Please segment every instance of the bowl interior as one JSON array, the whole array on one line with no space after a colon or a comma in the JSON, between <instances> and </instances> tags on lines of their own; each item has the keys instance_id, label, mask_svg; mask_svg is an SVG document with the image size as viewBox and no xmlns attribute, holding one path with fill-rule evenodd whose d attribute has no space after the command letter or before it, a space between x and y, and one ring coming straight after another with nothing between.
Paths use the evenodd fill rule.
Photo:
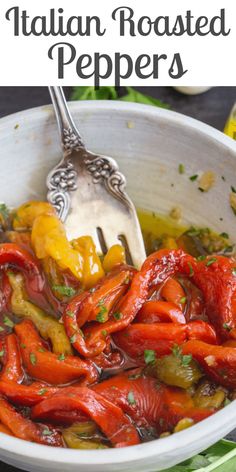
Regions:
<instances>
[{"instance_id":1,"label":"bowl interior","mask_svg":"<svg viewBox=\"0 0 236 472\"><path fill-rule=\"evenodd\" d=\"M229 204L230 185L236 186L236 147L234 142L211 128L187 117L153 107L113 102L80 102L71 104L71 109L85 142L90 150L116 158L122 171L127 177L129 193L137 207L165 214L175 206L180 206L183 211L183 221L191 224L209 226L216 230L228 232L234 241L235 217ZM1 455L4 460L29 470L52 470L77 471L80 464L86 472L156 471L171 466L208 446L231 430L236 426L236 409L231 405L227 409L216 414L211 418L191 428L191 434L186 431L162 440L125 449L122 454L117 450L101 451L101 456L95 451L81 451L79 455L75 451L61 450L56 454L52 449L32 444L26 446L25 442L2 435L1 448ZM15 206L29 199L43 199L46 195L45 183L47 172L60 160L61 152L54 114L50 105L39 108L25 111L0 120L0 145L2 160L0 199L10 206ZM215 171L216 184L207 194L199 191L197 182L193 182L188 178L195 174L200 174L207 170ZM180 162L185 168L185 173L180 176L178 169Z\"/></svg>"}]
</instances>

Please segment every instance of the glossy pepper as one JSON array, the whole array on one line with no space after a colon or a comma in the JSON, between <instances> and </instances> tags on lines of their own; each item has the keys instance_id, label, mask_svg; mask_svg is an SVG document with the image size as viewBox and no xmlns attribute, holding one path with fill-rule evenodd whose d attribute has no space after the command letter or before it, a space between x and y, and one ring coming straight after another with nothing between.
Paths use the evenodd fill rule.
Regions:
<instances>
[{"instance_id":1,"label":"glossy pepper","mask_svg":"<svg viewBox=\"0 0 236 472\"><path fill-rule=\"evenodd\" d=\"M32 378L44 381L52 385L59 384L65 384L74 380L79 380L84 377L87 383L91 383L95 381L97 377L97 371L93 364L89 361L84 361L74 356L57 355L49 351L45 346L31 321L26 320L15 326L15 331L19 340L22 359L27 372Z\"/></svg>"},{"instance_id":2,"label":"glossy pepper","mask_svg":"<svg viewBox=\"0 0 236 472\"><path fill-rule=\"evenodd\" d=\"M140 443L137 431L128 418L123 412L122 409L112 403L103 396L87 388L81 388L69 387L62 390L49 399L41 402L41 403L32 408L32 418L39 420L49 417L52 411L69 410L79 410L87 414L99 427L115 447L122 447Z\"/></svg>"}]
</instances>

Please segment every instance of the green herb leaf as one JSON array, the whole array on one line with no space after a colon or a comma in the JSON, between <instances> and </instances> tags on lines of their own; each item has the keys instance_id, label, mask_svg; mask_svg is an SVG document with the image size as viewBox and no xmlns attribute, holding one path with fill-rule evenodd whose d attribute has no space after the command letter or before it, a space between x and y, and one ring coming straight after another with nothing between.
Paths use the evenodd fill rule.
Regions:
<instances>
[{"instance_id":1,"label":"green herb leaf","mask_svg":"<svg viewBox=\"0 0 236 472\"><path fill-rule=\"evenodd\" d=\"M45 349L41 347L38 349L38 352L42 352L40 353L46 352L46 349ZM25 347L26 347L26 346L25 345Z\"/></svg>"},{"instance_id":2,"label":"green herb leaf","mask_svg":"<svg viewBox=\"0 0 236 472\"><path fill-rule=\"evenodd\" d=\"M198 174L196 174L191 176L190 175L189 180L193 182L194 181L198 179Z\"/></svg>"},{"instance_id":3,"label":"green herb leaf","mask_svg":"<svg viewBox=\"0 0 236 472\"><path fill-rule=\"evenodd\" d=\"M5 221L9 216L9 211L7 207L4 203L0 203L0 213L2 216Z\"/></svg>"},{"instance_id":4,"label":"green herb leaf","mask_svg":"<svg viewBox=\"0 0 236 472\"><path fill-rule=\"evenodd\" d=\"M231 326L227 323L224 323L223 326L224 329L230 332L232 330Z\"/></svg>"},{"instance_id":5,"label":"green herb leaf","mask_svg":"<svg viewBox=\"0 0 236 472\"><path fill-rule=\"evenodd\" d=\"M70 343L72 344L76 341L77 335L75 332L70 338Z\"/></svg>"},{"instance_id":6,"label":"green herb leaf","mask_svg":"<svg viewBox=\"0 0 236 472\"><path fill-rule=\"evenodd\" d=\"M191 278L194 274L193 268L190 262L188 262L189 270L190 270L189 275Z\"/></svg>"},{"instance_id":7,"label":"green herb leaf","mask_svg":"<svg viewBox=\"0 0 236 472\"><path fill-rule=\"evenodd\" d=\"M220 236L226 239L229 239L229 237L228 233L224 232L220 233Z\"/></svg>"},{"instance_id":8,"label":"green herb leaf","mask_svg":"<svg viewBox=\"0 0 236 472\"><path fill-rule=\"evenodd\" d=\"M74 288L66 286L57 285L53 285L52 289L60 294L60 295L68 297L71 297L75 295L76 291Z\"/></svg>"},{"instance_id":9,"label":"green herb leaf","mask_svg":"<svg viewBox=\"0 0 236 472\"><path fill-rule=\"evenodd\" d=\"M199 188L198 186L198 190L203 193L204 192L206 191L202 188L200 186Z\"/></svg>"},{"instance_id":10,"label":"green herb leaf","mask_svg":"<svg viewBox=\"0 0 236 472\"><path fill-rule=\"evenodd\" d=\"M187 366L191 363L192 359L192 355L191 354L189 355L182 355L181 358L181 363L183 366Z\"/></svg>"},{"instance_id":11,"label":"green herb leaf","mask_svg":"<svg viewBox=\"0 0 236 472\"><path fill-rule=\"evenodd\" d=\"M131 390L128 394L127 399L128 399L128 403L131 405L135 405L136 403L136 401L134 395L132 391Z\"/></svg>"},{"instance_id":12,"label":"green herb leaf","mask_svg":"<svg viewBox=\"0 0 236 472\"><path fill-rule=\"evenodd\" d=\"M114 314L113 312L113 316L116 320L120 320L123 316L121 312L115 312Z\"/></svg>"},{"instance_id":13,"label":"green herb leaf","mask_svg":"<svg viewBox=\"0 0 236 472\"><path fill-rule=\"evenodd\" d=\"M206 256L205 255L201 255L197 257L198 262L199 261L202 261L206 259Z\"/></svg>"},{"instance_id":14,"label":"green herb leaf","mask_svg":"<svg viewBox=\"0 0 236 472\"><path fill-rule=\"evenodd\" d=\"M85 87L74 87L71 98L73 100L120 100L129 102L133 102L156 106L163 108L170 108L170 106L160 100L142 93L131 87L125 87L125 92L124 96L120 97L117 90L114 86L108 86L100 87L96 89L92 86Z\"/></svg>"},{"instance_id":15,"label":"green herb leaf","mask_svg":"<svg viewBox=\"0 0 236 472\"><path fill-rule=\"evenodd\" d=\"M9 317L5 316L4 315L3 322L7 327L8 327L12 329L14 327L14 323Z\"/></svg>"},{"instance_id":16,"label":"green herb leaf","mask_svg":"<svg viewBox=\"0 0 236 472\"><path fill-rule=\"evenodd\" d=\"M72 318L74 317L74 313L72 311L68 310L67 312L66 310L66 315Z\"/></svg>"},{"instance_id":17,"label":"green herb leaf","mask_svg":"<svg viewBox=\"0 0 236 472\"><path fill-rule=\"evenodd\" d=\"M235 277L236 275L236 267L232 268L232 273Z\"/></svg>"},{"instance_id":18,"label":"green herb leaf","mask_svg":"<svg viewBox=\"0 0 236 472\"><path fill-rule=\"evenodd\" d=\"M60 361L64 361L65 359L65 355L66 354L62 353L58 356L58 360Z\"/></svg>"},{"instance_id":19,"label":"green herb leaf","mask_svg":"<svg viewBox=\"0 0 236 472\"><path fill-rule=\"evenodd\" d=\"M231 186L231 191L234 193L236 193L236 191L235 187Z\"/></svg>"},{"instance_id":20,"label":"green herb leaf","mask_svg":"<svg viewBox=\"0 0 236 472\"><path fill-rule=\"evenodd\" d=\"M38 395L42 396L43 395L47 392L47 389L45 388L43 388L38 391Z\"/></svg>"},{"instance_id":21,"label":"green herb leaf","mask_svg":"<svg viewBox=\"0 0 236 472\"><path fill-rule=\"evenodd\" d=\"M101 333L104 337L106 337L108 333L107 332L106 330L102 330Z\"/></svg>"},{"instance_id":22,"label":"green herb leaf","mask_svg":"<svg viewBox=\"0 0 236 472\"><path fill-rule=\"evenodd\" d=\"M176 357L180 357L182 352L182 351L181 347L177 344L174 344L171 350L172 350L172 354Z\"/></svg>"},{"instance_id":23,"label":"green herb leaf","mask_svg":"<svg viewBox=\"0 0 236 472\"><path fill-rule=\"evenodd\" d=\"M144 350L144 359L146 364L148 364L153 363L156 359L156 354L154 350L146 350L148 349Z\"/></svg>"},{"instance_id":24,"label":"green herb leaf","mask_svg":"<svg viewBox=\"0 0 236 472\"><path fill-rule=\"evenodd\" d=\"M0 351L0 357L3 357L5 352L4 349Z\"/></svg>"},{"instance_id":25,"label":"green herb leaf","mask_svg":"<svg viewBox=\"0 0 236 472\"><path fill-rule=\"evenodd\" d=\"M179 164L178 168L179 174L184 174L185 172L185 168L183 164Z\"/></svg>"},{"instance_id":26,"label":"green herb leaf","mask_svg":"<svg viewBox=\"0 0 236 472\"><path fill-rule=\"evenodd\" d=\"M51 436L53 434L53 430L52 432L49 428L45 428L42 432L43 435L46 436Z\"/></svg>"},{"instance_id":27,"label":"green herb leaf","mask_svg":"<svg viewBox=\"0 0 236 472\"><path fill-rule=\"evenodd\" d=\"M101 323L104 323L106 321L106 317L105 315L107 312L107 308L105 306L101 306L99 311L96 317L96 320Z\"/></svg>"},{"instance_id":28,"label":"green herb leaf","mask_svg":"<svg viewBox=\"0 0 236 472\"><path fill-rule=\"evenodd\" d=\"M1 325L0 327L0 332L3 332L4 330L4 329Z\"/></svg>"},{"instance_id":29,"label":"green herb leaf","mask_svg":"<svg viewBox=\"0 0 236 472\"><path fill-rule=\"evenodd\" d=\"M36 355L34 353L30 353L30 361L32 365L36 365L37 361Z\"/></svg>"},{"instance_id":30,"label":"green herb leaf","mask_svg":"<svg viewBox=\"0 0 236 472\"><path fill-rule=\"evenodd\" d=\"M186 297L182 297L180 300L181 305L182 304L185 304L187 299Z\"/></svg>"},{"instance_id":31,"label":"green herb leaf","mask_svg":"<svg viewBox=\"0 0 236 472\"><path fill-rule=\"evenodd\" d=\"M207 260L209 261L206 262L206 266L209 266L216 262L217 262L217 258L214 257Z\"/></svg>"}]
</instances>

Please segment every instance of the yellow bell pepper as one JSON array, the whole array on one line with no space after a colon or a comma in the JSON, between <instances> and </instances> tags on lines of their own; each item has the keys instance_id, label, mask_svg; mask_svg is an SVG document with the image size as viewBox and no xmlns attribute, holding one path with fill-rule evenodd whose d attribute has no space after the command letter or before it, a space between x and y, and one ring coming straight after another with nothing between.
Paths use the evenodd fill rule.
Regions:
<instances>
[{"instance_id":1,"label":"yellow bell pepper","mask_svg":"<svg viewBox=\"0 0 236 472\"><path fill-rule=\"evenodd\" d=\"M63 438L66 444L69 448L76 449L106 449L107 447L99 439L96 434L96 424L92 422L83 422L81 423L76 423L62 431Z\"/></svg>"},{"instance_id":2,"label":"yellow bell pepper","mask_svg":"<svg viewBox=\"0 0 236 472\"><path fill-rule=\"evenodd\" d=\"M41 309L26 299L28 298L24 288L24 280L22 274L15 274L8 271L7 273L11 287L13 291L11 298L11 305L12 311L18 318L28 318L34 322L42 337L46 340L50 339L52 344L53 352L60 354L72 354L72 350L69 339L65 331L64 325L51 316L47 314Z\"/></svg>"},{"instance_id":3,"label":"yellow bell pepper","mask_svg":"<svg viewBox=\"0 0 236 472\"><path fill-rule=\"evenodd\" d=\"M34 201L29 201L20 206L15 213L13 219L13 228L16 230L31 229L35 220L38 216L47 214L48 215L55 215L55 211L51 204L46 202Z\"/></svg>"},{"instance_id":4,"label":"yellow bell pepper","mask_svg":"<svg viewBox=\"0 0 236 472\"><path fill-rule=\"evenodd\" d=\"M96 284L100 278L104 277L104 272L101 261L96 251L96 248L92 238L89 236L84 236L72 241L72 246L78 253L82 254L83 258L83 271L82 276L83 284L85 288L90 288Z\"/></svg>"},{"instance_id":5,"label":"yellow bell pepper","mask_svg":"<svg viewBox=\"0 0 236 472\"><path fill-rule=\"evenodd\" d=\"M124 247L118 244L111 246L104 258L103 263L103 267L105 271L105 272L109 272L113 269L115 265L120 264L124 264L126 261L125 252Z\"/></svg>"}]
</instances>

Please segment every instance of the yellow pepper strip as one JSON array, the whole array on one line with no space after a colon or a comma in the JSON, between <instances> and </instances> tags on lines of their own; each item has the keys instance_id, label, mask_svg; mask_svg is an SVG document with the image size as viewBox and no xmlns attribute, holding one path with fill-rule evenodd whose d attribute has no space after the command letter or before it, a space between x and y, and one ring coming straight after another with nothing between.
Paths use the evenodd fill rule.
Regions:
<instances>
[{"instance_id":1,"label":"yellow pepper strip","mask_svg":"<svg viewBox=\"0 0 236 472\"><path fill-rule=\"evenodd\" d=\"M69 448L76 449L104 449L109 448L100 442L98 437L96 438L96 425L92 422L84 422L82 423L74 423L71 427L67 428L62 431L63 438ZM95 438L95 440L91 438Z\"/></svg>"},{"instance_id":2,"label":"yellow pepper strip","mask_svg":"<svg viewBox=\"0 0 236 472\"><path fill-rule=\"evenodd\" d=\"M32 228L35 219L39 216L43 214L51 215L55 215L55 211L53 207L49 203L45 202L33 201L29 201L19 207L15 213L13 219L13 227L15 230L30 229Z\"/></svg>"},{"instance_id":3,"label":"yellow pepper strip","mask_svg":"<svg viewBox=\"0 0 236 472\"><path fill-rule=\"evenodd\" d=\"M49 256L53 258L62 269L69 269L76 278L80 280L82 279L83 269L83 257L79 252L73 249L70 243L67 239L64 227L63 225L57 216L49 215L41 215L36 218L33 224L31 238L33 248L38 259L43 259Z\"/></svg>"},{"instance_id":4,"label":"yellow pepper strip","mask_svg":"<svg viewBox=\"0 0 236 472\"><path fill-rule=\"evenodd\" d=\"M175 427L174 430L175 433L179 432L190 427L194 424L194 421L190 418L184 418L180 420Z\"/></svg>"},{"instance_id":5,"label":"yellow pepper strip","mask_svg":"<svg viewBox=\"0 0 236 472\"><path fill-rule=\"evenodd\" d=\"M115 265L120 264L124 264L126 263L126 259L124 247L118 244L111 246L104 258L103 263L103 267L106 273L111 271L114 267Z\"/></svg>"},{"instance_id":6,"label":"yellow pepper strip","mask_svg":"<svg viewBox=\"0 0 236 472\"><path fill-rule=\"evenodd\" d=\"M96 248L92 238L89 236L83 236L71 242L72 246L78 253L82 254L84 262L83 265L83 272L82 277L84 288L88 289L94 286L98 281L101 278L105 275L104 272L101 261L96 251Z\"/></svg>"},{"instance_id":7,"label":"yellow pepper strip","mask_svg":"<svg viewBox=\"0 0 236 472\"><path fill-rule=\"evenodd\" d=\"M10 272L7 273L11 287L13 291L11 299L11 307L14 314L21 318L28 318L33 321L35 325L44 339L50 339L52 344L53 352L60 354L72 354L72 349L68 338L65 331L64 327L65 326L51 316L45 313L44 311L27 300L27 296L24 289L24 280L22 274L14 274Z\"/></svg>"}]
</instances>

